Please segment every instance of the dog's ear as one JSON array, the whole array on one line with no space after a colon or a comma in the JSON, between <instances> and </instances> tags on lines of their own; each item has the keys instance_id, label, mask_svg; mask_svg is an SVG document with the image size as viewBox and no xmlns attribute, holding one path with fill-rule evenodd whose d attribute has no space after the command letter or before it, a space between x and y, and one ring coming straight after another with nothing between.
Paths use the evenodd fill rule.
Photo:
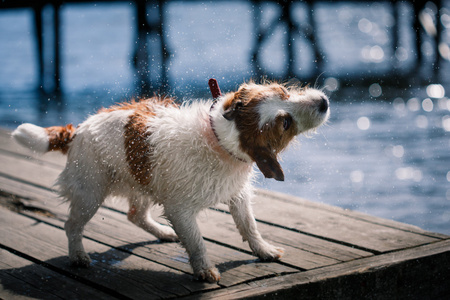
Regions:
<instances>
[{"instance_id":1,"label":"dog's ear","mask_svg":"<svg viewBox=\"0 0 450 300\"><path fill-rule=\"evenodd\" d=\"M240 100L236 100L238 101L233 102L231 106L226 110L224 111L223 116L223 117L229 121L230 121L234 120L239 111L239 110L243 105L242 101Z\"/></svg>"},{"instance_id":2,"label":"dog's ear","mask_svg":"<svg viewBox=\"0 0 450 300\"><path fill-rule=\"evenodd\" d=\"M260 170L266 178L273 178L278 181L284 181L284 173L282 168L277 159L276 154L269 149L264 147L260 147L251 152L251 156L254 160Z\"/></svg>"}]
</instances>

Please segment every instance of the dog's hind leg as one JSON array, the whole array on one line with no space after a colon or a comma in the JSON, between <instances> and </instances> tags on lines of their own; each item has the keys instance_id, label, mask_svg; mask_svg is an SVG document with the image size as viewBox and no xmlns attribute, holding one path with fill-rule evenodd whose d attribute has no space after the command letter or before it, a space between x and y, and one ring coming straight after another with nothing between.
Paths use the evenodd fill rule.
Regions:
<instances>
[{"instance_id":1,"label":"dog's hind leg","mask_svg":"<svg viewBox=\"0 0 450 300\"><path fill-rule=\"evenodd\" d=\"M130 202L130 207L127 216L129 221L141 228L150 233L162 241L178 241L178 237L172 228L168 226L159 223L152 219L149 210L150 206L149 201L132 199Z\"/></svg>"},{"instance_id":2,"label":"dog's hind leg","mask_svg":"<svg viewBox=\"0 0 450 300\"><path fill-rule=\"evenodd\" d=\"M91 260L89 256L85 251L82 242L84 227L95 214L100 206L103 199L98 199L98 202L92 195L90 196L84 195L85 198L78 197L75 199L70 199L71 205L69 217L65 225L66 234L68 238L69 248L69 258L72 266L81 267L89 267Z\"/></svg>"}]
</instances>

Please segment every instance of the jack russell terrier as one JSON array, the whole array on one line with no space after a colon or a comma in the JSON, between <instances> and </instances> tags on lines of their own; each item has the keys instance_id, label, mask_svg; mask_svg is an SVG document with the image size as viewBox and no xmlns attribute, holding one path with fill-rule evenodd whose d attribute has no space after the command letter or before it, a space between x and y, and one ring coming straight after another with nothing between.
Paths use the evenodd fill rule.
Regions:
<instances>
[{"instance_id":1,"label":"jack russell terrier","mask_svg":"<svg viewBox=\"0 0 450 300\"><path fill-rule=\"evenodd\" d=\"M322 91L311 88L287 87L276 83L256 84L252 82L242 84L237 91L221 95L214 101L202 101L179 105L167 98L154 98L117 105L99 111L75 128L70 124L63 127L42 128L31 124L22 124L11 134L19 143L37 152L60 151L68 156L65 168L58 178L59 194L70 202L70 212L65 228L68 239L70 261L74 266L88 267L91 261L82 244L83 229L109 195L127 198L129 203L128 220L164 241L180 241L188 253L195 278L211 282L220 281L220 274L207 257L206 250L196 219L200 211L220 203L227 204L238 229L244 240L248 242L254 254L263 260L277 260L283 255L283 249L272 245L262 239L257 227L250 204L253 193L251 182L254 162L265 177L283 181L284 173L277 158L280 152L299 134L311 131L327 121L329 114L329 100ZM149 210L155 203L164 207L164 216L170 221L171 227L159 224L150 217Z\"/></svg>"}]
</instances>

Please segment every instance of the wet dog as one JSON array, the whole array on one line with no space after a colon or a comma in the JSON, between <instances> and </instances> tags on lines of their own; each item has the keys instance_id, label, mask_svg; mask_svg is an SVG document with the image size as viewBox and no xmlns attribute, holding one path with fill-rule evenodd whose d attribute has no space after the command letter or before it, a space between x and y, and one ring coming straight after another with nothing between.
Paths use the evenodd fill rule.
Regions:
<instances>
[{"instance_id":1,"label":"wet dog","mask_svg":"<svg viewBox=\"0 0 450 300\"><path fill-rule=\"evenodd\" d=\"M73 265L87 267L91 261L82 244L82 238L84 227L108 196L118 196L127 198L129 202L128 220L162 240L169 241L180 241L188 253L195 277L210 282L220 281L220 274L208 259L204 243L195 218L201 210L222 203L228 204L230 212L243 239L248 242L255 255L264 260L277 260L283 255L283 249L272 245L263 240L257 228L250 204L253 190L251 184L254 162L266 178L273 178L280 181L284 180L284 174L277 157L297 135L313 130L325 122L329 115L329 101L321 91L310 88L287 88L279 84L263 84L247 83L240 86L238 90L219 97L215 102L207 101L178 105L170 99L155 98L118 105L102 110L90 117L76 128L72 126L42 128L31 124L22 124L11 134L18 142L38 152L60 151L68 155L67 164L57 180L60 195L70 202L70 214L65 226L69 244L69 258ZM164 209L164 216L170 221L171 227L159 224L151 218L148 210L154 204L161 204Z\"/></svg>"}]
</instances>

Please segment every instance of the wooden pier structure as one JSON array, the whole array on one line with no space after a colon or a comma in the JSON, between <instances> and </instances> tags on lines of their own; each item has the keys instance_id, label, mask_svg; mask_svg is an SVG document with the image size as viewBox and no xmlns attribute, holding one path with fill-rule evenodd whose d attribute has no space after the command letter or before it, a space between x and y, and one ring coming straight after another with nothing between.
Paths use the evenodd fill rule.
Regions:
<instances>
[{"instance_id":1,"label":"wooden pier structure","mask_svg":"<svg viewBox=\"0 0 450 300\"><path fill-rule=\"evenodd\" d=\"M94 262L89 269L70 268L67 253L67 240L63 227L68 215L68 204L61 201L54 192L53 183L65 164L65 157L57 152L38 156L14 143L7 130L0 130L0 299L157 299L161 298L218 299L260 298L271 299L447 299L450 294L450 236L426 231L414 226L264 190L258 190L253 206L260 231L268 241L285 249L285 254L279 262L263 262L253 256L247 244L243 242L226 208L221 206L207 210L198 220L212 261L216 264L222 275L220 282L212 284L195 281L184 249L177 243L162 243L146 232L127 221L125 204L119 201L108 201L86 226L84 244Z\"/></svg>"},{"instance_id":2,"label":"wooden pier structure","mask_svg":"<svg viewBox=\"0 0 450 300\"><path fill-rule=\"evenodd\" d=\"M166 27L171 25L165 22L166 14L166 4L177 0L158 0L152 1L140 0L1 0L0 9L32 9L34 18L34 32L37 48L39 87L45 94L59 94L61 90L61 52L61 30L60 9L67 4L94 2L127 2L135 6L135 32L134 51L130 59L134 62L137 94L150 95L157 90L163 92L169 89L168 71L171 49L167 46ZM282 75L283 79L301 77L295 68L296 61L303 59L295 48L295 41L303 37L309 44L313 53L311 60L315 62L314 72L305 80L316 78L323 70L323 63L326 59L323 49L318 40L314 10L316 4L333 2L325 0L306 0L300 1L286 0L248 0L251 4L253 12L253 36L249 38L254 40L249 59L253 69L253 77L258 78L265 75L265 71L261 63L261 51L274 32L281 26L287 34L284 40L287 60L285 68L286 72ZM415 48L417 65L420 66L422 59L421 49L423 36L426 31L420 21L419 14L424 8L427 2L433 2L438 10L435 19L440 20L441 0L425 1L378 0L378 2L386 2L391 4L395 21L390 35L394 51L400 46L399 29L399 14L398 3L403 2L410 2L414 18L410 27L416 38ZM441 62L441 56L438 49L441 42L441 36L443 29L442 23L438 21L431 25L436 33L432 36L434 47L434 60L432 67L437 73ZM161 61L157 67L149 62L149 50L147 46L149 33L158 40ZM262 21L263 3L275 3L280 8L278 14L266 24ZM307 21L298 21L293 15L293 6L300 2L306 6ZM43 10L46 6L53 8L52 20L43 20ZM149 76L151 67L159 70L159 82L152 82ZM47 39L53 41L50 53L44 54L44 45ZM397 71L398 62L393 62L392 74L402 77ZM44 34L44 24L51 24L51 33ZM334 2L356 2L355 0L342 0ZM411 77L409 71L402 76Z\"/></svg>"}]
</instances>

